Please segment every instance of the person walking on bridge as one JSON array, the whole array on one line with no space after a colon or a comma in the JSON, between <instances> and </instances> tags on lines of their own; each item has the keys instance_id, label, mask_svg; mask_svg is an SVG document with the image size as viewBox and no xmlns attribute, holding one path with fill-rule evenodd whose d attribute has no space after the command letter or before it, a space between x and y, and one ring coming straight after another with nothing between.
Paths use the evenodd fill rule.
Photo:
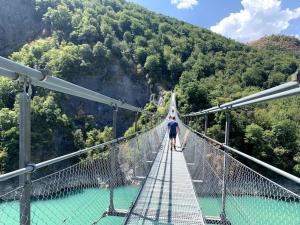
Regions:
<instances>
[{"instance_id":1,"label":"person walking on bridge","mask_svg":"<svg viewBox=\"0 0 300 225\"><path fill-rule=\"evenodd\" d=\"M171 144L171 151L173 147L174 150L176 150L176 137L180 130L179 129L178 122L177 124L175 116L172 116L172 120L168 123L169 135L170 140Z\"/></svg>"}]
</instances>

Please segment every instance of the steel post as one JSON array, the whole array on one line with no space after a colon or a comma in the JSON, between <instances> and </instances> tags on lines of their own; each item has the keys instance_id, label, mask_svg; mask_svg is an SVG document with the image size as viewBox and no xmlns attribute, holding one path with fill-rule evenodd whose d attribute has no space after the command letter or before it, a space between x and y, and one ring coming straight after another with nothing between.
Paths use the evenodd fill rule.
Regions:
<instances>
[{"instance_id":1,"label":"steel post","mask_svg":"<svg viewBox=\"0 0 300 225\"><path fill-rule=\"evenodd\" d=\"M136 152L134 149L133 156L133 174L135 177L136 173ZM137 129L138 115L138 111L135 116L134 128L134 132L137 133ZM136 139L137 149L139 150L138 136L137 134Z\"/></svg>"},{"instance_id":2,"label":"steel post","mask_svg":"<svg viewBox=\"0 0 300 225\"><path fill-rule=\"evenodd\" d=\"M31 158L31 86L29 85L27 94L26 90L27 86L25 81L24 88L24 92L20 94L20 104L19 127L19 169L23 168L30 164ZM19 182L20 186L23 186L23 191L20 200L20 225L30 225L30 208L31 186L31 173L27 173L19 176Z\"/></svg>"},{"instance_id":3,"label":"steel post","mask_svg":"<svg viewBox=\"0 0 300 225\"><path fill-rule=\"evenodd\" d=\"M204 183L205 171L205 163L206 151L205 147L206 149L206 141L204 138L202 141L203 145L202 154L202 179ZM205 118L204 133L205 137L207 135L208 123L208 116L209 115L205 114Z\"/></svg>"},{"instance_id":4,"label":"steel post","mask_svg":"<svg viewBox=\"0 0 300 225\"><path fill-rule=\"evenodd\" d=\"M205 169L206 153L206 145L207 147L206 142L206 141L204 138L202 141L203 145L202 156L202 179L204 183L205 181L205 172L206 174Z\"/></svg>"},{"instance_id":5,"label":"steel post","mask_svg":"<svg viewBox=\"0 0 300 225\"><path fill-rule=\"evenodd\" d=\"M225 149L223 160L223 174L222 191L222 206L221 219L227 224L226 214L225 210L226 204L226 195L227 177L227 150ZM225 145L227 145L229 144L230 124L230 115L228 111L226 111L225 114L226 118L225 133Z\"/></svg>"},{"instance_id":6,"label":"steel post","mask_svg":"<svg viewBox=\"0 0 300 225\"><path fill-rule=\"evenodd\" d=\"M209 115L205 114L205 121L204 134L207 135L208 123L208 116Z\"/></svg>"},{"instance_id":7,"label":"steel post","mask_svg":"<svg viewBox=\"0 0 300 225\"><path fill-rule=\"evenodd\" d=\"M154 116L150 115L150 128L153 128L153 117Z\"/></svg>"},{"instance_id":8,"label":"steel post","mask_svg":"<svg viewBox=\"0 0 300 225\"><path fill-rule=\"evenodd\" d=\"M111 215L114 211L115 213L114 200L114 189L116 182L116 156L117 144L119 143L115 143L112 148L110 157L111 165L111 169L112 175L110 183L110 199L109 212ZM116 139L117 137L117 115L118 109L116 106L113 111L113 139Z\"/></svg>"},{"instance_id":9,"label":"steel post","mask_svg":"<svg viewBox=\"0 0 300 225\"><path fill-rule=\"evenodd\" d=\"M192 138L193 148L193 164L196 164L197 160L196 162L196 157L197 153L196 153L195 138L193 134Z\"/></svg>"},{"instance_id":10,"label":"steel post","mask_svg":"<svg viewBox=\"0 0 300 225\"><path fill-rule=\"evenodd\" d=\"M147 153L147 152L146 148L143 152L143 162L147 165L144 167L148 170L144 172L147 172L142 176L148 176L146 175L150 172L150 168L152 167L148 167L152 165L150 164L149 166L146 162L153 159L149 159L149 157ZM148 152L148 153L153 152L153 149L149 141L150 140L147 140Z\"/></svg>"},{"instance_id":11,"label":"steel post","mask_svg":"<svg viewBox=\"0 0 300 225\"><path fill-rule=\"evenodd\" d=\"M138 114L140 113L136 112L135 116L134 129L135 134L137 132L137 128L138 116Z\"/></svg>"}]
</instances>

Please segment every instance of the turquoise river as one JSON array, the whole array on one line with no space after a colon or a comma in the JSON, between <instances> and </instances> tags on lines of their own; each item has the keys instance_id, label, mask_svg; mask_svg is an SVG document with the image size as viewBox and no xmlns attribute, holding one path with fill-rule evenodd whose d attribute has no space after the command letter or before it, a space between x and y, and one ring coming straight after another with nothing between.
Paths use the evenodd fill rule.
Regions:
<instances>
[{"instance_id":1,"label":"turquoise river","mask_svg":"<svg viewBox=\"0 0 300 225\"><path fill-rule=\"evenodd\" d=\"M91 221L91 218L96 219L108 208L109 202L109 190L105 189L87 189L79 193L66 196L62 198L46 199L32 202L32 213L31 224L43 225L44 224L60 224L77 225L86 224L82 221ZM271 225L276 224L284 218L287 220L292 220L291 224L300 224L300 203L289 203L288 201L268 200L257 197L242 197L233 199L227 198L227 204L232 206L227 208L227 215L231 220L233 225L241 225L248 224L245 220L243 213L249 214L251 212L252 224L258 224ZM0 224L11 225L15 225L19 224L19 204L16 200L10 202L0 203ZM115 208L120 209L128 209L138 193L138 188L134 186L129 186L116 189L114 194L115 202ZM220 199L214 198L199 198L198 200L204 215L211 216L217 216L220 211ZM124 223L124 218L118 217L106 217L101 219L95 224L100 225L120 225ZM233 206L240 204L248 211L237 213L237 209ZM280 209L285 209L285 214L280 213ZM85 209L88 200L89 205Z\"/></svg>"}]
</instances>

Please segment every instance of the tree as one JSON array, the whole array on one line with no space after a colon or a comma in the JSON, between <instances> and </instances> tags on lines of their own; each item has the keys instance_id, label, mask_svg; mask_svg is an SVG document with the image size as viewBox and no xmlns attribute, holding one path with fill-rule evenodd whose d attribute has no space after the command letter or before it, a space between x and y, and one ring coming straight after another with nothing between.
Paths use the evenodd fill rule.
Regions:
<instances>
[{"instance_id":1,"label":"tree","mask_svg":"<svg viewBox=\"0 0 300 225\"><path fill-rule=\"evenodd\" d=\"M71 33L70 36L70 38L73 42L78 43L93 43L97 42L100 38L100 34L99 34L97 29L95 26L88 24L81 24L79 28Z\"/></svg>"},{"instance_id":2,"label":"tree","mask_svg":"<svg viewBox=\"0 0 300 225\"><path fill-rule=\"evenodd\" d=\"M171 75L171 80L177 82L178 82L180 76L183 70L183 68L181 60L179 56L174 55L173 54L168 62L168 70L170 71Z\"/></svg>"},{"instance_id":3,"label":"tree","mask_svg":"<svg viewBox=\"0 0 300 225\"><path fill-rule=\"evenodd\" d=\"M74 138L74 146L76 150L79 150L84 148L84 141L83 134L81 129L76 129L74 133L73 132Z\"/></svg>"},{"instance_id":4,"label":"tree","mask_svg":"<svg viewBox=\"0 0 300 225\"><path fill-rule=\"evenodd\" d=\"M246 128L245 137L245 142L251 144L257 144L259 145L263 143L263 139L264 129L258 125L253 123L252 124L247 126Z\"/></svg>"},{"instance_id":5,"label":"tree","mask_svg":"<svg viewBox=\"0 0 300 225\"><path fill-rule=\"evenodd\" d=\"M45 61L47 61L49 67L53 73L61 77L71 77L78 73L80 71L80 67L82 60L81 56L79 54L79 47L73 44L63 44L65 45L61 45L58 49L52 49L45 54L44 57Z\"/></svg>"},{"instance_id":6,"label":"tree","mask_svg":"<svg viewBox=\"0 0 300 225\"><path fill-rule=\"evenodd\" d=\"M109 141L113 139L112 134L112 128L110 127L105 127L103 131L98 130L94 128L95 129L93 129L87 133L87 138L85 144L86 147L91 147L105 142Z\"/></svg>"},{"instance_id":7,"label":"tree","mask_svg":"<svg viewBox=\"0 0 300 225\"><path fill-rule=\"evenodd\" d=\"M243 75L243 82L245 86L258 86L262 87L264 82L266 78L266 74L265 73L262 69L255 67L251 67L250 69L249 67Z\"/></svg>"},{"instance_id":8,"label":"tree","mask_svg":"<svg viewBox=\"0 0 300 225\"><path fill-rule=\"evenodd\" d=\"M72 28L72 26L71 22L72 18L71 13L67 5L63 4L59 4L56 8L49 8L47 12L45 14L43 18L43 20L47 23L51 25L52 30L57 31L59 31L66 35L67 35L71 32Z\"/></svg>"},{"instance_id":9,"label":"tree","mask_svg":"<svg viewBox=\"0 0 300 225\"><path fill-rule=\"evenodd\" d=\"M187 100L187 104L191 112L199 111L199 110L208 108L207 95L207 89L199 82L192 82L194 83L189 83L189 84L184 91L184 98L188 99Z\"/></svg>"},{"instance_id":10,"label":"tree","mask_svg":"<svg viewBox=\"0 0 300 225\"><path fill-rule=\"evenodd\" d=\"M126 31L123 36L123 40L127 42L128 43L132 42L133 39L132 34L128 31Z\"/></svg>"},{"instance_id":11,"label":"tree","mask_svg":"<svg viewBox=\"0 0 300 225\"><path fill-rule=\"evenodd\" d=\"M130 27L133 34L136 35L142 35L144 34L144 30L145 30L143 25L139 22L137 20L133 20Z\"/></svg>"},{"instance_id":12,"label":"tree","mask_svg":"<svg viewBox=\"0 0 300 225\"><path fill-rule=\"evenodd\" d=\"M17 93L20 89L20 88L16 82L12 81L9 80L2 77L0 77L0 97L1 95L0 104L0 108L7 108L12 109L14 106L15 100Z\"/></svg>"},{"instance_id":13,"label":"tree","mask_svg":"<svg viewBox=\"0 0 300 225\"><path fill-rule=\"evenodd\" d=\"M218 124L214 124L214 125L208 128L208 132L209 136L215 139L216 140L220 141L220 142L224 141L224 130L222 129L221 125Z\"/></svg>"},{"instance_id":14,"label":"tree","mask_svg":"<svg viewBox=\"0 0 300 225\"><path fill-rule=\"evenodd\" d=\"M127 30L127 32L131 30L131 21L130 17L125 14L124 16L123 12L121 15L120 13L120 18L118 22L120 29L124 32L126 32Z\"/></svg>"},{"instance_id":15,"label":"tree","mask_svg":"<svg viewBox=\"0 0 300 225\"><path fill-rule=\"evenodd\" d=\"M161 66L160 57L157 55L151 55L146 58L146 63L145 61L144 67L146 71L149 75L149 79L150 83L153 83L157 81L161 75Z\"/></svg>"},{"instance_id":16,"label":"tree","mask_svg":"<svg viewBox=\"0 0 300 225\"><path fill-rule=\"evenodd\" d=\"M298 147L296 142L298 137L297 136L297 130L299 130L299 125L294 121L286 119L287 120L282 120L277 122L276 124L272 126L272 129L276 138L276 145L279 146L285 147L288 149L295 149L296 151L297 147Z\"/></svg>"},{"instance_id":17,"label":"tree","mask_svg":"<svg viewBox=\"0 0 300 225\"><path fill-rule=\"evenodd\" d=\"M169 24L165 22L160 24L159 25L159 32L164 33L166 33L170 31L173 31L173 32L170 33L173 33L174 31L172 26Z\"/></svg>"},{"instance_id":18,"label":"tree","mask_svg":"<svg viewBox=\"0 0 300 225\"><path fill-rule=\"evenodd\" d=\"M144 65L146 61L148 54L147 49L142 47L139 47L135 49L134 53L134 57L137 63L141 64L139 65Z\"/></svg>"},{"instance_id":19,"label":"tree","mask_svg":"<svg viewBox=\"0 0 300 225\"><path fill-rule=\"evenodd\" d=\"M135 42L137 46L143 47L147 47L147 40L142 36L135 36Z\"/></svg>"},{"instance_id":20,"label":"tree","mask_svg":"<svg viewBox=\"0 0 300 225\"><path fill-rule=\"evenodd\" d=\"M94 46L92 51L93 53L94 58L96 62L95 63L98 67L102 67L105 66L106 63L109 58L107 56L108 51L106 47L100 42L97 42Z\"/></svg>"},{"instance_id":21,"label":"tree","mask_svg":"<svg viewBox=\"0 0 300 225\"><path fill-rule=\"evenodd\" d=\"M281 84L286 81L286 77L285 75L281 73L275 72L276 73L271 73L268 78L268 86L269 88L274 87Z\"/></svg>"},{"instance_id":22,"label":"tree","mask_svg":"<svg viewBox=\"0 0 300 225\"><path fill-rule=\"evenodd\" d=\"M7 108L3 108L1 109L0 110L0 136L1 140L0 147L0 173L11 171L18 168L18 164L14 162L18 161L18 148L19 144L18 129L18 115L14 110L10 110Z\"/></svg>"}]
</instances>

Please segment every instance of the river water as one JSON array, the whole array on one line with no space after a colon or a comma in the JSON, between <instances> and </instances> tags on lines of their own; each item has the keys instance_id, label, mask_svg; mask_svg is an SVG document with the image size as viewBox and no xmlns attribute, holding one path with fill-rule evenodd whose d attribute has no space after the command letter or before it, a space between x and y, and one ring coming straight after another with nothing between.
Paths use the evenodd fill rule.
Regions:
<instances>
[{"instance_id":1,"label":"river water","mask_svg":"<svg viewBox=\"0 0 300 225\"><path fill-rule=\"evenodd\" d=\"M300 202L296 202L287 200L279 200L268 198L249 196L227 196L226 201L226 214L228 218L233 225L246 225L250 224L267 225L285 225L283 224L292 225L300 225ZM199 205L201 206L203 214L207 216L216 216L220 214L221 210L221 198L198 198Z\"/></svg>"},{"instance_id":2,"label":"river water","mask_svg":"<svg viewBox=\"0 0 300 225\"><path fill-rule=\"evenodd\" d=\"M31 224L39 224L37 225L50 224L86 225L83 221L92 221L108 209L109 201L109 190L105 189L87 189L79 193L71 195L58 199L50 199L32 202L32 213ZM246 213L251 214L252 224L260 224L269 225L278 224L278 221L286 220L292 219L290 224L300 224L300 203L290 203L287 201L280 201L255 197L235 197L235 200L228 197L227 201L229 205L232 200L235 204L242 204L245 209L250 209ZM115 203L115 208L120 209L128 209L136 197L139 189L135 186L128 186L116 189L114 193ZM0 204L0 224L11 225L19 225L19 203L15 201ZM220 211L220 204L221 200L217 198L199 198L198 200L204 215L209 216L218 216ZM244 217L239 215L233 206L227 209L227 215L231 220L233 225L242 225L247 224ZM118 217L104 217L96 225L120 225L124 223L124 218ZM279 210L288 208L287 213L282 214ZM89 201L87 206L87 199L94 199Z\"/></svg>"},{"instance_id":3,"label":"river water","mask_svg":"<svg viewBox=\"0 0 300 225\"><path fill-rule=\"evenodd\" d=\"M92 221L88 224L92 224L93 220L100 218L102 214L106 211L109 205L109 189L87 189L77 194L70 195L64 198L38 201L33 201L31 207L32 214L31 219L31 224L43 225L45 224L58 225L62 224L75 225L86 225L85 221ZM114 203L116 209L128 209L138 193L138 188L134 186L127 186L129 187L117 188L114 192ZM0 204L0 225L19 225L19 203L17 201ZM104 217L96 225L120 225L124 222L124 218L118 217Z\"/></svg>"}]
</instances>

